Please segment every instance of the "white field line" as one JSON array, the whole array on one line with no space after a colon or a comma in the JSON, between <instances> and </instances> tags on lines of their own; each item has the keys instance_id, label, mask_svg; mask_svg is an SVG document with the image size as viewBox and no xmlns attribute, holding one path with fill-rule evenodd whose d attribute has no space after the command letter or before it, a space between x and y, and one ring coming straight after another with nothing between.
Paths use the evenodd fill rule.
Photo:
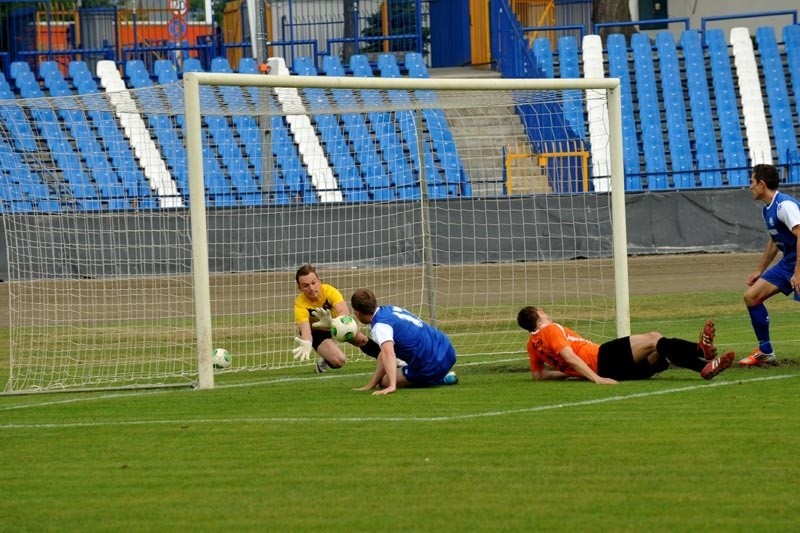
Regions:
<instances>
[{"instance_id":1,"label":"white field line","mask_svg":"<svg viewBox=\"0 0 800 533\"><path fill-rule=\"evenodd\" d=\"M208 424L239 424L292 423L383 422L441 422L476 419L548 411L568 408L589 406L613 402L700 390L710 388L795 378L799 375L776 375L742 380L720 381L648 392L614 396L583 401L531 406L531 407L502 410L497 410L457 415L421 417L415 416L392 417L250 417L221 419L221 418L131 420L115 420L88 422L60 423L38 423L24 424L18 423L0 424L0 430L25 429L54 429L156 425L185 424L189 423ZM112 396L106 395L105 398L122 396L121 394Z\"/></svg>"}]
</instances>

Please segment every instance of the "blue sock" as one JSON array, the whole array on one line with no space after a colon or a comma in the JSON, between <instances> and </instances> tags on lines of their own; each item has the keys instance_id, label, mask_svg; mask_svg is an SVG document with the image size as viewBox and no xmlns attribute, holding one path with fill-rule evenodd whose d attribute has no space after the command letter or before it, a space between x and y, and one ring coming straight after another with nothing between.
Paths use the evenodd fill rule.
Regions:
<instances>
[{"instance_id":1,"label":"blue sock","mask_svg":"<svg viewBox=\"0 0 800 533\"><path fill-rule=\"evenodd\" d=\"M769 314L764 304L762 303L748 309L752 326L757 338L759 345L760 352L769 354L773 352L770 340L769 327Z\"/></svg>"}]
</instances>

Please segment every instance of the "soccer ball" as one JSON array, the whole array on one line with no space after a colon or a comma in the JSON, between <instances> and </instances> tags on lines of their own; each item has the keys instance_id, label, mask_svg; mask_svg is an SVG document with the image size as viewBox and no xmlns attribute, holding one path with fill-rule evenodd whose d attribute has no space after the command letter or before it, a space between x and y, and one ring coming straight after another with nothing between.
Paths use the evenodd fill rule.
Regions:
<instances>
[{"instance_id":1,"label":"soccer ball","mask_svg":"<svg viewBox=\"0 0 800 533\"><path fill-rule=\"evenodd\" d=\"M231 365L231 354L226 350L222 348L216 348L212 353L212 359L213 367L218 369L227 368Z\"/></svg>"},{"instance_id":2,"label":"soccer ball","mask_svg":"<svg viewBox=\"0 0 800 533\"><path fill-rule=\"evenodd\" d=\"M339 341L350 341L354 339L358 331L358 325L355 319L348 315L344 315L332 319L330 332L335 339Z\"/></svg>"}]
</instances>

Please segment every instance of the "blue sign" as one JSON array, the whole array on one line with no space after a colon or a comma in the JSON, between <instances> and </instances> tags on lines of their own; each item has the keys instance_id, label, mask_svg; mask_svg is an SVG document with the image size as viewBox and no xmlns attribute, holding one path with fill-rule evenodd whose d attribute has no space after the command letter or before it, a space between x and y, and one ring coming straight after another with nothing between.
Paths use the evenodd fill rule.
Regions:
<instances>
[{"instance_id":1,"label":"blue sign","mask_svg":"<svg viewBox=\"0 0 800 533\"><path fill-rule=\"evenodd\" d=\"M173 39L177 41L182 39L186 35L188 28L187 24L185 20L181 18L176 17L171 19L168 25L168 32Z\"/></svg>"}]
</instances>

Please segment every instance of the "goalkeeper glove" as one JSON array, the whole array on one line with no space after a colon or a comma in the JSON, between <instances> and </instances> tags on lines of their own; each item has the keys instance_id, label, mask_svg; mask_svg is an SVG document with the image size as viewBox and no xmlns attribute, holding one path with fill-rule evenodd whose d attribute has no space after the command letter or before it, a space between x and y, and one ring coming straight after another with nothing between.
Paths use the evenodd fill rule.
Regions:
<instances>
[{"instance_id":1,"label":"goalkeeper glove","mask_svg":"<svg viewBox=\"0 0 800 533\"><path fill-rule=\"evenodd\" d=\"M309 340L305 340L299 337L295 337L294 339L299 345L292 350L294 360L305 361L309 360L312 349L312 342Z\"/></svg>"},{"instance_id":2,"label":"goalkeeper glove","mask_svg":"<svg viewBox=\"0 0 800 533\"><path fill-rule=\"evenodd\" d=\"M317 329L330 329L332 325L332 318L331 311L321 308L315 308L311 313L318 321L312 324L312 328Z\"/></svg>"}]
</instances>

